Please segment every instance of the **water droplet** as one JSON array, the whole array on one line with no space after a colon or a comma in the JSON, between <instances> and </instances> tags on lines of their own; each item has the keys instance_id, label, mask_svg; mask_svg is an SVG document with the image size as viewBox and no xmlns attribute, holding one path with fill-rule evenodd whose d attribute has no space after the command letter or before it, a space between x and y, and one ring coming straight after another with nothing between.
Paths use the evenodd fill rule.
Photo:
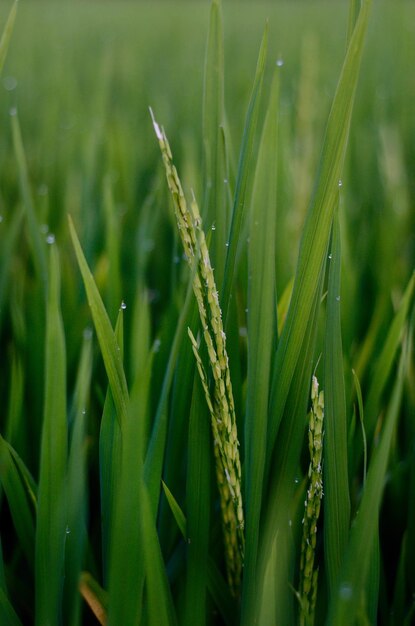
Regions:
<instances>
[{"instance_id":1,"label":"water droplet","mask_svg":"<svg viewBox=\"0 0 415 626\"><path fill-rule=\"evenodd\" d=\"M3 220L3 216L0 215L0 224Z\"/></svg>"},{"instance_id":2,"label":"water droplet","mask_svg":"<svg viewBox=\"0 0 415 626\"><path fill-rule=\"evenodd\" d=\"M51 233L46 237L46 241L48 245L51 245L55 243L55 235Z\"/></svg>"},{"instance_id":3,"label":"water droplet","mask_svg":"<svg viewBox=\"0 0 415 626\"><path fill-rule=\"evenodd\" d=\"M344 583L340 585L339 593L340 597L345 600L350 600L353 596L353 589L351 584L349 583Z\"/></svg>"},{"instance_id":4,"label":"water droplet","mask_svg":"<svg viewBox=\"0 0 415 626\"><path fill-rule=\"evenodd\" d=\"M88 327L86 328L85 328L83 332L83 336L84 340L91 340L93 336L93 332L92 328Z\"/></svg>"},{"instance_id":5,"label":"water droplet","mask_svg":"<svg viewBox=\"0 0 415 626\"><path fill-rule=\"evenodd\" d=\"M161 341L160 339L156 339L154 342L153 347L153 352L157 353L159 350L161 345Z\"/></svg>"},{"instance_id":6,"label":"water droplet","mask_svg":"<svg viewBox=\"0 0 415 626\"><path fill-rule=\"evenodd\" d=\"M191 538L187 538L187 543L190 545L192 543Z\"/></svg>"},{"instance_id":7,"label":"water droplet","mask_svg":"<svg viewBox=\"0 0 415 626\"><path fill-rule=\"evenodd\" d=\"M343 185L343 183L341 179L339 179L338 184L339 187L342 187Z\"/></svg>"},{"instance_id":8,"label":"water droplet","mask_svg":"<svg viewBox=\"0 0 415 626\"><path fill-rule=\"evenodd\" d=\"M289 527L292 527L292 521L291 518L288 522Z\"/></svg>"},{"instance_id":9,"label":"water droplet","mask_svg":"<svg viewBox=\"0 0 415 626\"><path fill-rule=\"evenodd\" d=\"M17 108L15 107L11 107L9 111L9 115L12 117L16 116L17 114Z\"/></svg>"},{"instance_id":10,"label":"water droplet","mask_svg":"<svg viewBox=\"0 0 415 626\"><path fill-rule=\"evenodd\" d=\"M239 336L242 337L246 337L247 335L247 328L245 327L239 327Z\"/></svg>"},{"instance_id":11,"label":"water droplet","mask_svg":"<svg viewBox=\"0 0 415 626\"><path fill-rule=\"evenodd\" d=\"M276 64L278 67L282 67L284 64L284 60L282 58L278 58L276 62Z\"/></svg>"},{"instance_id":12,"label":"water droplet","mask_svg":"<svg viewBox=\"0 0 415 626\"><path fill-rule=\"evenodd\" d=\"M66 529L66 534L69 535L71 531L70 530L69 526L67 526Z\"/></svg>"},{"instance_id":13,"label":"water droplet","mask_svg":"<svg viewBox=\"0 0 415 626\"><path fill-rule=\"evenodd\" d=\"M82 409L82 415L86 415L86 409L84 409L86 408Z\"/></svg>"},{"instance_id":14,"label":"water droplet","mask_svg":"<svg viewBox=\"0 0 415 626\"><path fill-rule=\"evenodd\" d=\"M328 256L328 259L331 260L332 259L332 255L331 252Z\"/></svg>"},{"instance_id":15,"label":"water droplet","mask_svg":"<svg viewBox=\"0 0 415 626\"><path fill-rule=\"evenodd\" d=\"M12 91L16 88L18 83L17 82L16 78L12 76L6 76L3 80L3 84L7 92L8 91Z\"/></svg>"},{"instance_id":16,"label":"water droplet","mask_svg":"<svg viewBox=\"0 0 415 626\"><path fill-rule=\"evenodd\" d=\"M296 484L299 484L300 481L298 477L297 476L294 480L295 485Z\"/></svg>"},{"instance_id":17,"label":"water droplet","mask_svg":"<svg viewBox=\"0 0 415 626\"><path fill-rule=\"evenodd\" d=\"M340 301L340 295L337 295L336 297L336 301Z\"/></svg>"},{"instance_id":18,"label":"water droplet","mask_svg":"<svg viewBox=\"0 0 415 626\"><path fill-rule=\"evenodd\" d=\"M127 307L126 303L123 300L121 303L121 310L125 310Z\"/></svg>"},{"instance_id":19,"label":"water droplet","mask_svg":"<svg viewBox=\"0 0 415 626\"><path fill-rule=\"evenodd\" d=\"M213 223L211 227L211 230L214 231L216 230L216 227L214 223Z\"/></svg>"},{"instance_id":20,"label":"water droplet","mask_svg":"<svg viewBox=\"0 0 415 626\"><path fill-rule=\"evenodd\" d=\"M248 313L248 308L245 308L245 313Z\"/></svg>"}]
</instances>

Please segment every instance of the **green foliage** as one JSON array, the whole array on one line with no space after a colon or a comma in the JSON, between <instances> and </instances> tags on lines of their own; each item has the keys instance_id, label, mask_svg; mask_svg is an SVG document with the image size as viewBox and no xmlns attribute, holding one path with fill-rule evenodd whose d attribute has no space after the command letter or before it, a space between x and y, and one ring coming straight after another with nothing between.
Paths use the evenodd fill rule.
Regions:
<instances>
[{"instance_id":1,"label":"green foliage","mask_svg":"<svg viewBox=\"0 0 415 626\"><path fill-rule=\"evenodd\" d=\"M2 139L0 143L0 385L4 408L0 413L0 624L77 625L92 623L114 625L239 624L409 625L415 613L414 539L415 535L414 195L411 180L414 158L413 84L409 60L415 55L412 6L351 0L348 13L342 3L276 3L266 6L212 0L210 11L200 3L78 3L50 4L47 15L29 2L3 16L4 33L0 41ZM324 438L319 429L323 395L315 395L314 375L324 391ZM164 126L150 123L148 103ZM306 436L311 405L312 429Z\"/></svg>"}]
</instances>

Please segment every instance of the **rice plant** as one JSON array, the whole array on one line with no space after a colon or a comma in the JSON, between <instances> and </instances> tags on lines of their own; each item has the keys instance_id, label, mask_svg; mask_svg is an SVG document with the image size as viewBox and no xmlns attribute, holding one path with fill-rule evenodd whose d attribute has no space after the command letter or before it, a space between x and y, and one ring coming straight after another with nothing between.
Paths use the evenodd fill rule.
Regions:
<instances>
[{"instance_id":1,"label":"rice plant","mask_svg":"<svg viewBox=\"0 0 415 626\"><path fill-rule=\"evenodd\" d=\"M228 36L233 26L256 21L262 9L212 0L208 15L197 3L184 7L105 5L64 5L61 17L72 33L61 41L49 24L33 30L34 6L11 8L0 44L7 130L0 147L0 327L3 409L0 415L0 624L192 625L196 624L318 626L411 624L415 614L415 466L413 190L410 183L414 125L409 105L412 83L394 72L400 100L393 104L382 91L375 117L371 108L379 53L375 24L394 24L405 52L414 51L407 5L394 9L392 21L387 6L371 7L371 0L352 0L330 23L330 7L318 3L310 10L310 28L301 47L290 49L282 29L275 56L274 10L288 21L298 18L296 5L271 7L269 21L261 20L262 35ZM50 79L63 87L42 113L24 99L25 89L39 94L28 77L39 58L50 64ZM201 54L199 30L207 28L203 82L196 97L186 96L186 64ZM344 38L331 57L327 22ZM145 44L153 53L151 67L130 50ZM143 43L131 28L132 16L141 15ZM75 69L65 84L61 70L72 54ZM174 44L177 55L173 73L164 69ZM19 56L22 41L33 45L33 55ZM54 42L56 55L44 56L44 42ZM238 75L238 53L243 61L243 98ZM255 69L252 57L253 41L260 48ZM76 33L78 48L64 48ZM254 72L247 83L247 59ZM90 24L101 33L96 40Z\"/></svg>"}]
</instances>

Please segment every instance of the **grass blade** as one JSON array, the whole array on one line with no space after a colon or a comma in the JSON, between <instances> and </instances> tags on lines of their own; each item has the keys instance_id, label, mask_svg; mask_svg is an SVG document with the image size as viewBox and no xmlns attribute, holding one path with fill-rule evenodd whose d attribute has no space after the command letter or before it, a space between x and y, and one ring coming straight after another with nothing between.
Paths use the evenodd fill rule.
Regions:
<instances>
[{"instance_id":1,"label":"grass blade","mask_svg":"<svg viewBox=\"0 0 415 626\"><path fill-rule=\"evenodd\" d=\"M336 589L338 575L348 538L350 519L350 503L348 479L347 440L347 426L345 388L343 372L343 361L340 314L340 294L341 248L338 215L336 214L333 223L332 242L329 267L329 279L327 299L327 314L325 338L324 363L325 426L324 463L324 531L325 563L330 594Z\"/></svg>"},{"instance_id":2,"label":"grass blade","mask_svg":"<svg viewBox=\"0 0 415 626\"><path fill-rule=\"evenodd\" d=\"M155 525L154 514L150 505L150 499L143 478L143 462L138 451L142 450L143 423L145 423L148 401L150 368L148 368L133 390L130 408L124 427L121 464L111 544L109 582L109 624L140 624L144 606L148 607L149 615L156 615L159 625L174 623L172 605ZM143 605L144 580L146 583L146 605Z\"/></svg>"},{"instance_id":3,"label":"grass blade","mask_svg":"<svg viewBox=\"0 0 415 626\"><path fill-rule=\"evenodd\" d=\"M117 480L117 491L115 495L114 518L111 525L109 571L108 583L109 601L108 624L130 624L134 626L140 624L143 610L143 595L146 567L144 552L144 543L149 541L149 536L144 534L143 519L143 502L142 465L137 450L140 446L139 437L139 420L142 416L133 416L128 415L123 428L119 476Z\"/></svg>"},{"instance_id":4,"label":"grass blade","mask_svg":"<svg viewBox=\"0 0 415 626\"><path fill-rule=\"evenodd\" d=\"M180 494L180 503L183 507L185 503L185 490L183 486L185 484L187 467L187 460L182 450L187 448L188 440L188 425L194 379L194 359L191 345L189 341L182 341L177 359L170 397L169 421L166 448L163 469L163 479L173 493ZM168 554L175 544L178 536L177 528L172 524L170 509L166 499L161 499L158 523L158 530L164 553ZM194 329L197 325L198 313L196 305L192 300L187 325Z\"/></svg>"},{"instance_id":5,"label":"grass blade","mask_svg":"<svg viewBox=\"0 0 415 626\"><path fill-rule=\"evenodd\" d=\"M224 272L226 253L226 239L228 231L228 212L226 182L226 166L223 145L223 126L225 122L224 99L224 60L222 14L221 0L213 0L211 4L209 28L205 63L203 109L203 133L205 168L205 200L202 213L204 221L207 226L214 225L216 231L211 243L210 250L212 263L215 268L218 279L218 288L220 292Z\"/></svg>"},{"instance_id":6,"label":"grass blade","mask_svg":"<svg viewBox=\"0 0 415 626\"><path fill-rule=\"evenodd\" d=\"M27 485L14 460L11 447L0 435L0 480L9 504L10 511L19 541L29 565L33 567L34 559L34 550L35 530L33 501Z\"/></svg>"},{"instance_id":7,"label":"grass blade","mask_svg":"<svg viewBox=\"0 0 415 626\"><path fill-rule=\"evenodd\" d=\"M66 532L67 516L66 490L67 444L68 433L66 407L66 353L64 332L60 306L60 280L59 257L55 243L50 248L49 283L47 311L46 360L44 415L42 435L36 530L36 553L35 558L36 590L36 611L35 622L37 626L58 623L61 617L61 610Z\"/></svg>"},{"instance_id":8,"label":"grass blade","mask_svg":"<svg viewBox=\"0 0 415 626\"><path fill-rule=\"evenodd\" d=\"M226 583L222 575L212 557L208 557L208 574L207 583L210 595L224 620L227 626L234 626L236 623L236 614L235 603L231 597ZM184 540L187 541L188 537L187 532L187 522L183 512L174 497L165 485L163 484L164 489L171 509Z\"/></svg>"},{"instance_id":9,"label":"grass blade","mask_svg":"<svg viewBox=\"0 0 415 626\"><path fill-rule=\"evenodd\" d=\"M146 569L146 594L148 605L148 613L152 620L156 616L157 623L161 626L167 626L177 624L173 603L162 554L158 538L149 496L144 481L142 487L143 524L142 527L143 535L146 539L144 542L144 554Z\"/></svg>"},{"instance_id":10,"label":"grass blade","mask_svg":"<svg viewBox=\"0 0 415 626\"><path fill-rule=\"evenodd\" d=\"M24 446L22 434L22 424L24 397L24 367L21 358L15 353L13 353L11 367L10 397L8 410L6 432L6 440L9 442L22 453Z\"/></svg>"},{"instance_id":11,"label":"grass blade","mask_svg":"<svg viewBox=\"0 0 415 626\"><path fill-rule=\"evenodd\" d=\"M69 624L76 626L80 619L80 596L78 590L78 583L83 563L87 534L86 451L86 411L88 403L92 370L92 333L88 328L84 335L83 343L76 384L73 412L74 413L68 463L68 503L65 566L65 613Z\"/></svg>"},{"instance_id":12,"label":"grass blade","mask_svg":"<svg viewBox=\"0 0 415 626\"><path fill-rule=\"evenodd\" d=\"M194 270L188 284L184 305L182 307L169 357L168 363L164 377L149 445L145 461L145 481L149 490L149 494L155 517L156 517L160 492L163 462L165 450L167 427L167 403L176 364L184 334L192 300L192 291Z\"/></svg>"},{"instance_id":13,"label":"grass blade","mask_svg":"<svg viewBox=\"0 0 415 626\"><path fill-rule=\"evenodd\" d=\"M263 479L266 455L268 409L273 343L269 338L277 336L275 277L275 264L271 260L275 257L277 153L279 94L279 68L276 67L266 119L263 129L255 179L250 220L248 306L248 365L245 428L245 475L246 529L244 587L243 602L245 606L250 606L255 598L249 596L255 594L255 584L260 514L262 506Z\"/></svg>"},{"instance_id":14,"label":"grass blade","mask_svg":"<svg viewBox=\"0 0 415 626\"><path fill-rule=\"evenodd\" d=\"M349 15L348 26L347 39L347 43L349 43L353 33L359 13L361 9L361 0L350 0L349 5Z\"/></svg>"},{"instance_id":15,"label":"grass blade","mask_svg":"<svg viewBox=\"0 0 415 626\"><path fill-rule=\"evenodd\" d=\"M163 483L163 489L167 499L168 503L178 527L184 539L188 538L187 537L187 524L186 519L181 509L173 495L164 482Z\"/></svg>"},{"instance_id":16,"label":"grass blade","mask_svg":"<svg viewBox=\"0 0 415 626\"><path fill-rule=\"evenodd\" d=\"M0 588L0 623L9 626L22 626L22 623L15 612L6 595L4 589Z\"/></svg>"},{"instance_id":17,"label":"grass blade","mask_svg":"<svg viewBox=\"0 0 415 626\"><path fill-rule=\"evenodd\" d=\"M118 421L110 386L108 386L101 422L99 441L100 492L101 504L102 555L104 585L108 585L109 554L114 520L116 496L118 487L122 443L120 426ZM123 313L120 309L115 330L115 335L122 357L124 348Z\"/></svg>"},{"instance_id":18,"label":"grass blade","mask_svg":"<svg viewBox=\"0 0 415 626\"><path fill-rule=\"evenodd\" d=\"M187 572L186 576L184 625L191 626L196 623L201 625L206 624L207 614L207 584L211 487L210 483L211 469L211 442L208 410L204 399L200 381L196 373L190 414L189 431L187 483L186 488L188 546L187 547Z\"/></svg>"},{"instance_id":19,"label":"grass blade","mask_svg":"<svg viewBox=\"0 0 415 626\"><path fill-rule=\"evenodd\" d=\"M111 183L111 177L107 176L104 182L104 203L105 215L106 237L106 251L109 265L107 283L107 296L106 300L108 313L111 320L115 321L117 313L121 304L120 244L120 225L115 210L113 194Z\"/></svg>"},{"instance_id":20,"label":"grass blade","mask_svg":"<svg viewBox=\"0 0 415 626\"><path fill-rule=\"evenodd\" d=\"M280 337L284 326L287 315L292 294L293 284L293 278L287 284L278 299L277 311L278 329L278 337Z\"/></svg>"},{"instance_id":21,"label":"grass blade","mask_svg":"<svg viewBox=\"0 0 415 626\"><path fill-rule=\"evenodd\" d=\"M8 18L3 31L0 42L0 75L3 70L4 65L13 31L17 10L17 0L15 1L9 13Z\"/></svg>"},{"instance_id":22,"label":"grass blade","mask_svg":"<svg viewBox=\"0 0 415 626\"><path fill-rule=\"evenodd\" d=\"M120 423L121 429L126 418L129 402L127 384L119 348L108 316L94 280L88 266L73 224L71 217L69 215L69 226L73 244L85 287L90 308L111 389L117 413L117 417Z\"/></svg>"},{"instance_id":23,"label":"grass blade","mask_svg":"<svg viewBox=\"0 0 415 626\"><path fill-rule=\"evenodd\" d=\"M358 403L358 407L359 419L361 425L363 448L363 485L365 484L367 472L367 441L365 428L364 421L364 413L362 393L360 383L356 373L352 370L356 392L357 399Z\"/></svg>"},{"instance_id":24,"label":"grass blade","mask_svg":"<svg viewBox=\"0 0 415 626\"><path fill-rule=\"evenodd\" d=\"M246 197L249 175L252 165L253 147L261 97L268 42L268 24L265 29L261 44L253 86L247 112L239 160L237 178L232 211L231 224L227 251L223 289L221 296L221 305L224 322L224 327L226 331L230 298L236 271L236 260L242 227L244 223L246 204Z\"/></svg>"},{"instance_id":25,"label":"grass blade","mask_svg":"<svg viewBox=\"0 0 415 626\"><path fill-rule=\"evenodd\" d=\"M370 440L373 435L380 408L381 397L390 374L402 336L409 308L413 299L415 284L415 274L413 274L410 280L403 296L397 312L392 322L382 350L379 356L374 369L372 377L372 383L369 389L365 406L365 419L367 436Z\"/></svg>"},{"instance_id":26,"label":"grass blade","mask_svg":"<svg viewBox=\"0 0 415 626\"><path fill-rule=\"evenodd\" d=\"M407 360L407 352L404 344L400 362L399 370L386 416L380 444L373 454L360 507L350 534L350 539L339 578L338 592L332 596L327 623L331 626L345 626L354 622L360 603L361 595L364 591L367 583L367 578L376 538L379 512L392 437L398 417Z\"/></svg>"},{"instance_id":27,"label":"grass blade","mask_svg":"<svg viewBox=\"0 0 415 626\"><path fill-rule=\"evenodd\" d=\"M13 217L12 221L8 229L5 241L2 241L2 247L0 259L0 329L5 311L5 302L9 280L12 257L17 238L20 231L23 214L23 210L19 210Z\"/></svg>"},{"instance_id":28,"label":"grass blade","mask_svg":"<svg viewBox=\"0 0 415 626\"><path fill-rule=\"evenodd\" d=\"M12 128L13 144L18 167L21 193L26 215L29 233L29 242L33 250L33 255L34 263L39 280L43 284L45 297L47 293L48 272L47 269L47 261L45 245L41 237L40 225L37 218L31 192L25 153L18 117L16 109L12 109L11 122Z\"/></svg>"}]
</instances>

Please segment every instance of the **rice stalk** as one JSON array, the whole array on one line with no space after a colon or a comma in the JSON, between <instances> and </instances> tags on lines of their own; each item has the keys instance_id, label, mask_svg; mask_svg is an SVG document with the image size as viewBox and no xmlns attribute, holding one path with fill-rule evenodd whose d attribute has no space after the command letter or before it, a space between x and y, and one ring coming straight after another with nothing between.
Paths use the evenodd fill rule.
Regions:
<instances>
[{"instance_id":1,"label":"rice stalk","mask_svg":"<svg viewBox=\"0 0 415 626\"><path fill-rule=\"evenodd\" d=\"M323 493L322 470L323 429L324 411L324 391L318 391L319 385L317 379L313 374L311 389L312 408L309 414L309 442L310 462L308 474L309 480L309 486L305 503L305 511L303 521L303 532L301 548L300 575L300 589L299 593L300 605L300 626L313 626L317 591L318 569L314 569L315 554L317 533L317 526Z\"/></svg>"},{"instance_id":2,"label":"rice stalk","mask_svg":"<svg viewBox=\"0 0 415 626\"><path fill-rule=\"evenodd\" d=\"M244 517L241 490L241 469L234 402L226 346L226 337L223 327L219 298L204 234L198 206L194 197L189 208L186 201L176 169L172 161L172 154L164 129L160 128L151 111L154 127L162 154L168 184L173 200L177 224L186 257L192 269L196 263L196 270L193 280L193 289L197 303L213 381L213 393L210 389L208 381L199 352L198 343L189 329L189 335L211 418L217 479L221 506L228 582L234 595L238 595L241 578L244 550Z\"/></svg>"}]
</instances>

